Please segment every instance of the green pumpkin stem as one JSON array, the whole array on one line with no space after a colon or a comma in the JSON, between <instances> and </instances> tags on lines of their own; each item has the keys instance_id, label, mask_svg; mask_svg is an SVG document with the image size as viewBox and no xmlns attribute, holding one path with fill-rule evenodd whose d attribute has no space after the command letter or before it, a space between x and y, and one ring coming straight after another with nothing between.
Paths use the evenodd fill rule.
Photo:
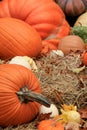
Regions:
<instances>
[{"instance_id":1,"label":"green pumpkin stem","mask_svg":"<svg viewBox=\"0 0 87 130\"><path fill-rule=\"evenodd\" d=\"M21 90L17 92L16 93L18 97L19 98L21 103L25 103L32 102L34 101L39 103L47 107L50 107L51 103L45 96L39 93L31 91L30 89L29 91L27 87L23 87L25 88L21 88Z\"/></svg>"}]
</instances>

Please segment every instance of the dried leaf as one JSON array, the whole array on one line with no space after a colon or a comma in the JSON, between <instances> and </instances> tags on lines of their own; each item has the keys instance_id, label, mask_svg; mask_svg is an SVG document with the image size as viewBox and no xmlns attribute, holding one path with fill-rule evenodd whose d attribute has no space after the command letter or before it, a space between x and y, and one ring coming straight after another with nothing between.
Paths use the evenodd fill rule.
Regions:
<instances>
[{"instance_id":1,"label":"dried leaf","mask_svg":"<svg viewBox=\"0 0 87 130\"><path fill-rule=\"evenodd\" d=\"M80 125L78 123L74 122L68 122L65 126L65 130L80 130L80 126L79 128Z\"/></svg>"},{"instance_id":2,"label":"dried leaf","mask_svg":"<svg viewBox=\"0 0 87 130\"><path fill-rule=\"evenodd\" d=\"M87 107L85 108L83 108L78 110L81 115L81 118L87 119Z\"/></svg>"},{"instance_id":3,"label":"dried leaf","mask_svg":"<svg viewBox=\"0 0 87 130\"><path fill-rule=\"evenodd\" d=\"M78 74L79 73L85 69L85 66L84 66L70 70L72 71L73 71L73 72Z\"/></svg>"},{"instance_id":4,"label":"dried leaf","mask_svg":"<svg viewBox=\"0 0 87 130\"><path fill-rule=\"evenodd\" d=\"M56 91L58 90L54 90L53 92L56 100L59 104L60 102L60 107L63 103L63 99L64 93L62 92Z\"/></svg>"},{"instance_id":5,"label":"dried leaf","mask_svg":"<svg viewBox=\"0 0 87 130\"><path fill-rule=\"evenodd\" d=\"M48 113L44 114L42 113L38 115L38 121L43 121L41 120L49 119L51 114L52 113Z\"/></svg>"}]
</instances>

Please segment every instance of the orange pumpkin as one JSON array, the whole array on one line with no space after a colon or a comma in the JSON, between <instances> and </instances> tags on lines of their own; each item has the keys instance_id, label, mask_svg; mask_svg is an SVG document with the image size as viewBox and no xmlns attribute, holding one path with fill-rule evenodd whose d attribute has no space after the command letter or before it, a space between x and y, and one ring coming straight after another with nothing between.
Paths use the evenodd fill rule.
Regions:
<instances>
[{"instance_id":1,"label":"orange pumpkin","mask_svg":"<svg viewBox=\"0 0 87 130\"><path fill-rule=\"evenodd\" d=\"M70 29L69 25L65 19L65 16L63 12L59 6L52 0L2 0L4 1L0 2L0 17L13 17L19 19L20 19L26 22L30 25L34 27L40 34L43 39L50 35L50 34L53 33L53 29L54 31L57 27L57 31L58 37L60 37L68 34Z\"/></svg>"},{"instance_id":2,"label":"orange pumpkin","mask_svg":"<svg viewBox=\"0 0 87 130\"><path fill-rule=\"evenodd\" d=\"M40 122L38 126L38 130L64 130L64 129L63 125L59 122L58 122L51 120L44 120Z\"/></svg>"},{"instance_id":3,"label":"orange pumpkin","mask_svg":"<svg viewBox=\"0 0 87 130\"><path fill-rule=\"evenodd\" d=\"M70 16L78 16L87 10L87 0L55 0L62 9L63 9L64 13Z\"/></svg>"},{"instance_id":4,"label":"orange pumpkin","mask_svg":"<svg viewBox=\"0 0 87 130\"><path fill-rule=\"evenodd\" d=\"M82 54L82 61L85 66L87 66L87 51L84 51Z\"/></svg>"},{"instance_id":5,"label":"orange pumpkin","mask_svg":"<svg viewBox=\"0 0 87 130\"><path fill-rule=\"evenodd\" d=\"M18 125L24 123L26 123L32 120L37 114L39 110L40 104L34 101L37 101L35 100L36 98L39 103L39 100L41 97L39 93L41 93L41 89L38 80L34 74L28 69L27 68L20 65L8 64L4 64L0 65L0 126L6 127L7 126L14 125ZM43 101L43 95L41 100ZM46 98L44 101L48 102L47 101ZM49 103L45 103L48 105L49 105ZM35 102L32 102L33 101Z\"/></svg>"},{"instance_id":6,"label":"orange pumpkin","mask_svg":"<svg viewBox=\"0 0 87 130\"><path fill-rule=\"evenodd\" d=\"M43 40L42 43L42 49L41 54L46 54L50 52L52 50L57 50L58 48L59 42L60 44L60 39L56 38L52 38L54 39L47 40Z\"/></svg>"},{"instance_id":7,"label":"orange pumpkin","mask_svg":"<svg viewBox=\"0 0 87 130\"><path fill-rule=\"evenodd\" d=\"M21 56L26 55L32 57L39 55L40 52L42 48L41 39L41 38L38 32L32 27L23 21L18 19L12 18L0 18L0 58L2 59L6 59L14 57L14 56L21 55Z\"/></svg>"}]
</instances>

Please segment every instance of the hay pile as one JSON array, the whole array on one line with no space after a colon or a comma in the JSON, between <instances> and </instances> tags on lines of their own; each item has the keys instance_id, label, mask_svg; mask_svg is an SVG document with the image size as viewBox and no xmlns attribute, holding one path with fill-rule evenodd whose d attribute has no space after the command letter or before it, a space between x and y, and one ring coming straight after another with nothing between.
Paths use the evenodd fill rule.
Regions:
<instances>
[{"instance_id":1,"label":"hay pile","mask_svg":"<svg viewBox=\"0 0 87 130\"><path fill-rule=\"evenodd\" d=\"M64 57L61 57L51 52L51 53L46 56L39 58L39 60L36 60L37 65L39 69L39 73L38 71L37 76L40 82L42 89L42 93L50 99L51 99L53 103L58 103L58 100L55 99L57 99L56 96L61 96L60 93L63 93L62 99L62 103L63 102L67 104L74 104L78 106L78 108L83 107L86 105L87 105L87 72L87 68L85 68L81 71L79 73L73 72L76 68L81 68L82 66L82 64L80 52L73 53L73 52L68 55Z\"/></svg>"}]
</instances>

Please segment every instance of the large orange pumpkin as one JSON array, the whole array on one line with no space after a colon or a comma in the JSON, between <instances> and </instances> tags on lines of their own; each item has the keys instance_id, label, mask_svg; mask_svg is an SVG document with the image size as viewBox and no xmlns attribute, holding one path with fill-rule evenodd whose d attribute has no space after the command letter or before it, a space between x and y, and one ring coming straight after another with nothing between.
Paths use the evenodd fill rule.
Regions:
<instances>
[{"instance_id":1,"label":"large orange pumpkin","mask_svg":"<svg viewBox=\"0 0 87 130\"><path fill-rule=\"evenodd\" d=\"M37 114L39 110L40 104L36 102L35 103L35 99L36 97L38 101L41 91L40 85L37 78L36 77L30 70L20 65L8 64L3 64L1 65L0 66L0 126L6 127L7 126L14 125L18 125L24 123L26 123L32 120ZM43 96L42 95L42 100L47 101L46 99L44 100ZM28 93L28 99L25 97ZM34 102L31 101L33 101L34 99ZM23 95L24 94L26 95Z\"/></svg>"},{"instance_id":2,"label":"large orange pumpkin","mask_svg":"<svg viewBox=\"0 0 87 130\"><path fill-rule=\"evenodd\" d=\"M59 37L63 36L68 34L70 29L69 25L65 19L65 16L63 12L59 6L52 0L4 0L0 2L0 17L13 17L19 19L20 19L26 22L30 25L34 27L40 34L43 39L50 35L50 34L53 33L53 29L54 31L57 27L57 33Z\"/></svg>"},{"instance_id":3,"label":"large orange pumpkin","mask_svg":"<svg viewBox=\"0 0 87 130\"><path fill-rule=\"evenodd\" d=\"M40 52L42 48L41 39L41 38L38 32L32 27L23 21L18 19L12 18L0 18L0 58L2 59L6 59L11 58L18 55L22 55L20 56L26 55L32 57L37 56Z\"/></svg>"}]
</instances>

